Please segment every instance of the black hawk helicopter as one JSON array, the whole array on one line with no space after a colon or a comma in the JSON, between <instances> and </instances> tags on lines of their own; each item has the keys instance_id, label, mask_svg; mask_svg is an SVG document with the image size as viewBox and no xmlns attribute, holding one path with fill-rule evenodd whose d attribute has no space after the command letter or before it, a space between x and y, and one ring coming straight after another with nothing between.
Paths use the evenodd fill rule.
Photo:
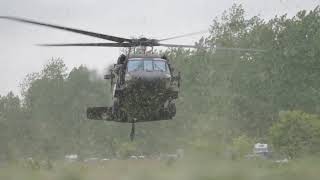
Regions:
<instances>
[{"instance_id":1,"label":"black hawk helicopter","mask_svg":"<svg viewBox=\"0 0 320 180\"><path fill-rule=\"evenodd\" d=\"M132 127L130 135L132 141L135 135L135 123L140 122L144 122L166 120L172 119L176 114L176 110L175 101L178 97L180 86L181 77L180 73L175 73L169 59L165 56L147 53L147 46L152 48L157 46L183 48L199 48L199 46L191 45L167 44L161 42L164 41L188 36L201 33L204 33L204 31L182 35L164 39L153 39L143 38L131 39L114 36L77 29L49 24L21 18L6 16L0 16L0 19L5 19L10 20L53 28L111 41L106 43L88 43L56 44L42 44L39 46L85 46L108 47L121 47L128 48L128 52L126 55L122 54L118 59L116 64L110 70L110 74L106 74L104 78L110 80L111 83L113 102L111 107L89 107L87 110L87 119L113 121L127 123L131 123ZM216 49L234 50L241 51L260 51L262 50L235 48L230 48L212 47ZM141 53L136 53L137 50Z\"/></svg>"}]
</instances>

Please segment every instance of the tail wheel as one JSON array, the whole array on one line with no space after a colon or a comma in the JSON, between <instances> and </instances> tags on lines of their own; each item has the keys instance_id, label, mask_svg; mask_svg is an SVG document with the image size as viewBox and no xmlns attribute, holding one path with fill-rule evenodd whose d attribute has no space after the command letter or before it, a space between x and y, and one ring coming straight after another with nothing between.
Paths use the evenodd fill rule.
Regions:
<instances>
[{"instance_id":1,"label":"tail wheel","mask_svg":"<svg viewBox=\"0 0 320 180\"><path fill-rule=\"evenodd\" d=\"M135 120L134 122L133 120L132 125L130 136L130 140L133 141L135 136Z\"/></svg>"}]
</instances>

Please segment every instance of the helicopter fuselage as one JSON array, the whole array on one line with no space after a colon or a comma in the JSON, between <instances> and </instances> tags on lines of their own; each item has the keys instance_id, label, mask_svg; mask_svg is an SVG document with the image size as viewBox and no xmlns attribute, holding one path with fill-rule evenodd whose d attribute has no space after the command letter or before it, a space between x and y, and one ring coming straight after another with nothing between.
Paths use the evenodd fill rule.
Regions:
<instances>
[{"instance_id":1,"label":"helicopter fuselage","mask_svg":"<svg viewBox=\"0 0 320 180\"><path fill-rule=\"evenodd\" d=\"M134 121L138 122L145 121L151 121L172 119L173 115L166 115L166 108L168 108L169 104L174 102L172 101L177 98L178 94L171 86L171 77L163 73L151 72L138 72L131 75L132 79L126 81L125 86L120 96L116 97L120 102L121 109L130 117L122 120L129 121Z\"/></svg>"},{"instance_id":2,"label":"helicopter fuselage","mask_svg":"<svg viewBox=\"0 0 320 180\"><path fill-rule=\"evenodd\" d=\"M174 100L178 98L179 87L179 83L177 83L180 79L173 75L173 71L167 59L163 59L157 56L132 56L117 62L111 71L111 75L106 79L111 79L113 90L113 104L111 108L107 109L100 108L100 111L105 111L105 113L96 113L96 116L92 116L91 119L100 119L104 120L130 123L137 122L155 121L172 119L175 115L176 109Z\"/></svg>"},{"instance_id":3,"label":"helicopter fuselage","mask_svg":"<svg viewBox=\"0 0 320 180\"><path fill-rule=\"evenodd\" d=\"M145 57L139 58L129 58L124 65L123 69L124 73L124 78L120 76L118 79L121 82L115 84L120 86L114 88L114 93L115 105L121 107L117 110L122 111L120 114L125 114L125 117L121 117L118 119L128 122L137 121L135 122L151 121L172 119L175 114L175 106L173 109L173 100L178 97L178 92L173 83L170 67L165 59ZM171 111L171 113L167 112Z\"/></svg>"}]
</instances>

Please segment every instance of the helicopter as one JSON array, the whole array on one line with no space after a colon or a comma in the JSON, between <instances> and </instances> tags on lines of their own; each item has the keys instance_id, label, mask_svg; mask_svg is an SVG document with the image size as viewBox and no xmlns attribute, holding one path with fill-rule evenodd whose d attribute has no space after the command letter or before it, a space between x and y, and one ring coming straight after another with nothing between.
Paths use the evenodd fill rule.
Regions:
<instances>
[{"instance_id":1,"label":"helicopter","mask_svg":"<svg viewBox=\"0 0 320 180\"><path fill-rule=\"evenodd\" d=\"M163 39L151 39L143 37L139 38L125 38L67 27L44 23L22 18L7 16L0 16L0 19L4 19L62 30L80 34L110 41L105 43L79 43L47 44L40 44L40 46L55 47L77 46L110 47L128 48L127 54L120 55L117 61L104 77L104 79L109 80L112 94L112 105L109 107L91 107L87 108L87 119L98 120L112 121L124 123L131 123L132 125L130 136L131 142L135 136L135 123L142 122L147 122L165 120L172 120L176 114L176 108L175 101L178 97L181 83L181 76L180 72L176 73L169 59L164 55L160 55L153 53L153 48L157 46L179 48L199 48L199 46L193 45L170 44L162 43L163 41L204 33L203 31L181 35ZM235 48L212 47L216 49L244 51L253 51L258 52L263 50ZM151 53L147 51L147 47L151 47ZM203 47L206 48L213 48L211 47Z\"/></svg>"}]
</instances>

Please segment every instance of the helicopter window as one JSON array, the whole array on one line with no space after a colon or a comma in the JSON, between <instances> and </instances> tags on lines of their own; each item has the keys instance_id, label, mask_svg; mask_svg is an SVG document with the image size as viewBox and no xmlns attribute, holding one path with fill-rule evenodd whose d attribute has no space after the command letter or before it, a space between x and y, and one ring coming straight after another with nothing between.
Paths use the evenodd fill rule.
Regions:
<instances>
[{"instance_id":1,"label":"helicopter window","mask_svg":"<svg viewBox=\"0 0 320 180\"><path fill-rule=\"evenodd\" d=\"M144 70L147 71L153 71L153 61L149 60L145 60L147 61L144 61Z\"/></svg>"},{"instance_id":2,"label":"helicopter window","mask_svg":"<svg viewBox=\"0 0 320 180\"><path fill-rule=\"evenodd\" d=\"M166 71L166 63L163 61L153 61L153 68L155 71L159 71L164 72Z\"/></svg>"},{"instance_id":3,"label":"helicopter window","mask_svg":"<svg viewBox=\"0 0 320 180\"><path fill-rule=\"evenodd\" d=\"M144 62L142 61L129 61L128 66L127 64L128 68L127 66L128 70L128 72L135 71L143 71L144 69Z\"/></svg>"},{"instance_id":4,"label":"helicopter window","mask_svg":"<svg viewBox=\"0 0 320 180\"><path fill-rule=\"evenodd\" d=\"M128 72L137 71L156 71L167 72L169 69L166 62L161 60L129 60L128 64L127 65L127 70Z\"/></svg>"}]
</instances>

